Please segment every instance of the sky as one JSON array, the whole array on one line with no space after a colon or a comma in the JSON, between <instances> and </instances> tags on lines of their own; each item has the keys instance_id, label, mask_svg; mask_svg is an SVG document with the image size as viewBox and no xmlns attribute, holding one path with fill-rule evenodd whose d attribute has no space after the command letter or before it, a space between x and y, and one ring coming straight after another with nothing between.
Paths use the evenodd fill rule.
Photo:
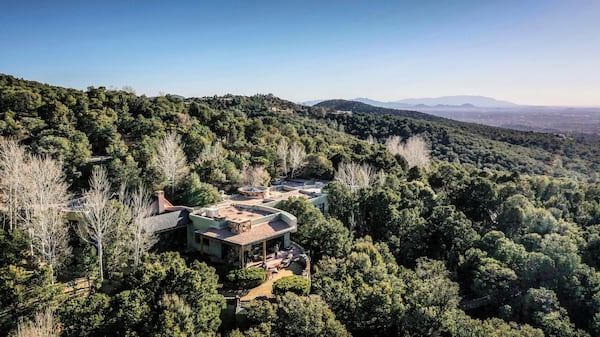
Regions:
<instances>
[{"instance_id":1,"label":"sky","mask_svg":"<svg viewBox=\"0 0 600 337\"><path fill-rule=\"evenodd\" d=\"M411 98L457 95L483 95L522 104L576 106L600 106L600 0L488 0L354 1L350 0L206 1L97 1L57 1L0 0L0 73L56 85L84 89L90 86L133 87L138 94L154 95L168 93L190 96L269 93L294 101L328 98L347 98L365 97L386 101Z\"/></svg>"}]
</instances>

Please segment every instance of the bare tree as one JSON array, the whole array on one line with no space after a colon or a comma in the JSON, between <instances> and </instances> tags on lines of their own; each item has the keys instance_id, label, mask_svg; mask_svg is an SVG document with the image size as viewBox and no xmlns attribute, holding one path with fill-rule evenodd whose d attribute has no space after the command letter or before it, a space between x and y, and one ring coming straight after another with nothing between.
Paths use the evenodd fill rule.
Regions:
<instances>
[{"instance_id":1,"label":"bare tree","mask_svg":"<svg viewBox=\"0 0 600 337\"><path fill-rule=\"evenodd\" d=\"M0 161L1 175L0 184L7 199L9 229L13 229L18 226L27 233L32 258L47 265L54 271L60 270L70 253L68 228L62 210L69 198L68 188L63 171L62 164L46 156L27 155L25 149L14 140L0 142Z\"/></svg>"},{"instance_id":2,"label":"bare tree","mask_svg":"<svg viewBox=\"0 0 600 337\"><path fill-rule=\"evenodd\" d=\"M181 136L175 132L171 132L163 137L157 149L153 159L153 164L161 173L166 178L167 182L171 187L171 191L173 192L176 185L179 181L187 172L187 163L186 158L181 141Z\"/></svg>"},{"instance_id":3,"label":"bare tree","mask_svg":"<svg viewBox=\"0 0 600 337\"><path fill-rule=\"evenodd\" d=\"M47 156L42 157L34 156L30 156L23 173L24 177L22 182L21 203L25 210L24 220L28 224L39 212L43 212L49 208L62 208L67 202L70 196L63 169L62 164Z\"/></svg>"},{"instance_id":4,"label":"bare tree","mask_svg":"<svg viewBox=\"0 0 600 337\"><path fill-rule=\"evenodd\" d=\"M62 209L69 199L68 186L62 168L62 164L47 156L43 157L34 156L28 156L28 160L23 168L21 183L21 189L18 202L21 209L21 222L28 235L32 257L44 261L45 257L40 257L35 254L40 252L40 248L35 246L39 241L40 232L46 235L51 236L56 234L41 228L37 226L48 226L47 220L40 219L48 214L54 212L50 209ZM63 246L64 244L52 238L46 238L41 241L52 241L56 244ZM54 222L53 226L47 227L56 230L60 230L60 224ZM51 221L57 221L56 217ZM62 235L58 236L63 239Z\"/></svg>"},{"instance_id":5,"label":"bare tree","mask_svg":"<svg viewBox=\"0 0 600 337\"><path fill-rule=\"evenodd\" d=\"M59 337L61 331L60 326L56 320L55 320L53 311L49 309L45 311L36 313L33 320L26 320L20 319L16 331L10 334L11 337Z\"/></svg>"},{"instance_id":6,"label":"bare tree","mask_svg":"<svg viewBox=\"0 0 600 337\"><path fill-rule=\"evenodd\" d=\"M393 155L398 155L402 153L403 151L403 147L402 138L398 136L391 136L386 140L385 145L389 152Z\"/></svg>"},{"instance_id":7,"label":"bare tree","mask_svg":"<svg viewBox=\"0 0 600 337\"><path fill-rule=\"evenodd\" d=\"M69 245L69 229L63 211L57 208L48 208L39 212L31 222L31 240L35 255L39 260L44 262L53 272L58 271L63 267L67 259L70 257L72 249Z\"/></svg>"},{"instance_id":8,"label":"bare tree","mask_svg":"<svg viewBox=\"0 0 600 337\"><path fill-rule=\"evenodd\" d=\"M136 94L136 90L131 86L130 85L126 85L124 86L123 86L121 90L125 91L127 93L133 94L135 95Z\"/></svg>"},{"instance_id":9,"label":"bare tree","mask_svg":"<svg viewBox=\"0 0 600 337\"><path fill-rule=\"evenodd\" d=\"M277 149L277 155L278 155L282 171L284 176L286 176L288 171L288 156L289 152L288 143L286 139L287 138L283 138L279 141Z\"/></svg>"},{"instance_id":10,"label":"bare tree","mask_svg":"<svg viewBox=\"0 0 600 337\"><path fill-rule=\"evenodd\" d=\"M409 167L414 167L429 168L430 162L429 146L425 140L417 135L409 138L403 145L399 136L391 136L386 142L386 146L393 155L400 155L406 159Z\"/></svg>"},{"instance_id":11,"label":"bare tree","mask_svg":"<svg viewBox=\"0 0 600 337\"><path fill-rule=\"evenodd\" d=\"M102 167L96 166L93 170L90 179L90 189L84 193L84 200L82 210L83 221L76 227L81 238L86 241L97 246L100 275L100 280L102 283L104 274L103 261L103 250L104 246L111 237L116 228L116 224L121 220L121 215L119 211L111 201L111 186L107 176L106 169Z\"/></svg>"},{"instance_id":12,"label":"bare tree","mask_svg":"<svg viewBox=\"0 0 600 337\"><path fill-rule=\"evenodd\" d=\"M303 166L306 157L306 153L302 147L295 142L291 146L289 152L289 163L291 170L291 178L294 178L297 170Z\"/></svg>"},{"instance_id":13,"label":"bare tree","mask_svg":"<svg viewBox=\"0 0 600 337\"><path fill-rule=\"evenodd\" d=\"M263 165L259 166L255 166L248 168L244 168L242 171L243 180L245 185L252 186L267 186L271 177Z\"/></svg>"},{"instance_id":14,"label":"bare tree","mask_svg":"<svg viewBox=\"0 0 600 337\"><path fill-rule=\"evenodd\" d=\"M335 175L334 180L344 186L348 187L353 193L362 188L370 187L377 183L383 173L378 175L370 165L365 164L361 165L356 163L341 163L338 168Z\"/></svg>"},{"instance_id":15,"label":"bare tree","mask_svg":"<svg viewBox=\"0 0 600 337\"><path fill-rule=\"evenodd\" d=\"M23 175L26 163L27 157L24 147L20 145L14 140L4 140L0 142L0 190L2 194L4 207L6 207L7 215L4 219L3 228L7 225L10 230L16 228L19 221L19 212L22 206L21 199L21 192L23 188Z\"/></svg>"},{"instance_id":16,"label":"bare tree","mask_svg":"<svg viewBox=\"0 0 600 337\"><path fill-rule=\"evenodd\" d=\"M157 236L152 229L145 225L144 218L151 216L151 205L152 201L147 190L142 186L132 192L125 195L125 204L128 216L128 238L127 242L133 261L133 266L138 266L141 260L142 255L150 249L158 240Z\"/></svg>"}]
</instances>

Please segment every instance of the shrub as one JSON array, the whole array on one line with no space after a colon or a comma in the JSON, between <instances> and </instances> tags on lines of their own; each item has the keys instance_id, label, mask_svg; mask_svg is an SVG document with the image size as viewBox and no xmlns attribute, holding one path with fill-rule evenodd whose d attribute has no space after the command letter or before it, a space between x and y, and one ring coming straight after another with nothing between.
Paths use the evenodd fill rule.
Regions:
<instances>
[{"instance_id":1,"label":"shrub","mask_svg":"<svg viewBox=\"0 0 600 337\"><path fill-rule=\"evenodd\" d=\"M245 289L253 288L263 283L266 279L266 273L264 269L257 267L251 267L249 268L244 268L232 270L228 273L227 278L229 281L235 283L238 288Z\"/></svg>"},{"instance_id":2,"label":"shrub","mask_svg":"<svg viewBox=\"0 0 600 337\"><path fill-rule=\"evenodd\" d=\"M310 290L310 282L307 278L296 275L284 277L275 281L273 285L273 294L278 295L282 295L287 292L291 292L301 296L305 296L309 294Z\"/></svg>"}]
</instances>

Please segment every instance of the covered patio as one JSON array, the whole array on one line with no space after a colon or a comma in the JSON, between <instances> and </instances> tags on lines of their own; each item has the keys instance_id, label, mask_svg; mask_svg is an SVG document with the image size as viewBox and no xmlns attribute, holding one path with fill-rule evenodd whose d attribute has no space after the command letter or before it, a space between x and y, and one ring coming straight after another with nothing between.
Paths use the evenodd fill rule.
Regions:
<instances>
[{"instance_id":1,"label":"covered patio","mask_svg":"<svg viewBox=\"0 0 600 337\"><path fill-rule=\"evenodd\" d=\"M230 228L211 228L196 231L197 241L199 241L200 252L209 254L225 262L232 262L236 264L240 267L268 264L276 260L283 261L288 255L287 250L293 250L290 239L290 233L295 230L295 226L290 225L284 221L278 220L251 226L246 226L243 231Z\"/></svg>"}]
</instances>

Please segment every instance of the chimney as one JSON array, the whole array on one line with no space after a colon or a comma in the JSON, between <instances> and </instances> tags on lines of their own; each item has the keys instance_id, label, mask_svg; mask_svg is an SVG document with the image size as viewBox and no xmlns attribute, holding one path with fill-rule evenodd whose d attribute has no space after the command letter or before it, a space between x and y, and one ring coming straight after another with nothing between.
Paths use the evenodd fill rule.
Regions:
<instances>
[{"instance_id":1,"label":"chimney","mask_svg":"<svg viewBox=\"0 0 600 337\"><path fill-rule=\"evenodd\" d=\"M165 212L165 202L164 191L160 190L156 191L155 192L156 199L157 205L157 210L158 214L161 214Z\"/></svg>"}]
</instances>

